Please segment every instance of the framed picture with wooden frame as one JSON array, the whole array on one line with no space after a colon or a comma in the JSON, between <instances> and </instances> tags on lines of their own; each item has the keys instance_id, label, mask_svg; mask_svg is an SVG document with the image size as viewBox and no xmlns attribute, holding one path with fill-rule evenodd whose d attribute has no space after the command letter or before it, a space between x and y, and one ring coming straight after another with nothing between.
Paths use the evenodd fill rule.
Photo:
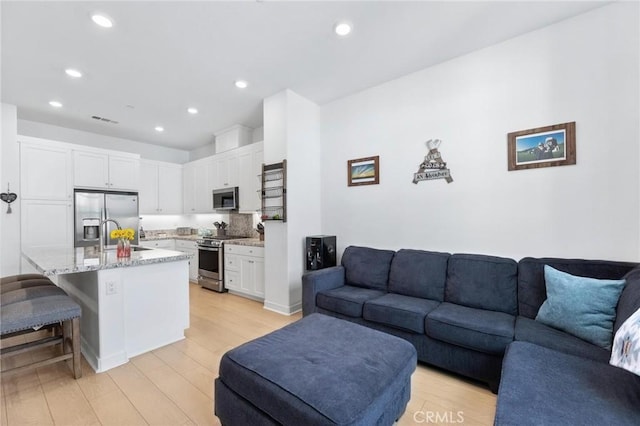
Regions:
<instances>
[{"instance_id":1,"label":"framed picture with wooden frame","mask_svg":"<svg viewBox=\"0 0 640 426\"><path fill-rule=\"evenodd\" d=\"M575 122L570 122L508 133L508 171L577 164L576 163Z\"/></svg>"},{"instance_id":2,"label":"framed picture with wooden frame","mask_svg":"<svg viewBox=\"0 0 640 426\"><path fill-rule=\"evenodd\" d=\"M379 184L379 156L361 158L352 160L348 160L348 186L354 186Z\"/></svg>"}]
</instances>

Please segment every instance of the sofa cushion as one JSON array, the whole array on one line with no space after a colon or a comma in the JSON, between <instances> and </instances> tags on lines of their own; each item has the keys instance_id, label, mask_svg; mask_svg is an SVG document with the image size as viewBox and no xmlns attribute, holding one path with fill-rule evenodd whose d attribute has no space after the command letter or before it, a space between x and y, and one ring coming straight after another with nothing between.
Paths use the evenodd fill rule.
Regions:
<instances>
[{"instance_id":1,"label":"sofa cushion","mask_svg":"<svg viewBox=\"0 0 640 426\"><path fill-rule=\"evenodd\" d=\"M609 351L567 333L526 317L518 316L516 320L515 331L515 340L529 342L565 353L583 357L603 362L608 362L610 355Z\"/></svg>"},{"instance_id":2,"label":"sofa cushion","mask_svg":"<svg viewBox=\"0 0 640 426\"><path fill-rule=\"evenodd\" d=\"M403 249L398 251L393 258L391 265L389 280L389 292L426 299L430 299L440 301L444 301L444 292L447 270L447 264L450 254L446 253L433 252Z\"/></svg>"},{"instance_id":3,"label":"sofa cushion","mask_svg":"<svg viewBox=\"0 0 640 426\"><path fill-rule=\"evenodd\" d=\"M617 332L618 330L626 320L640 308L640 267L636 267L624 276L626 283L625 287L620 296L616 310L616 318L614 324L613 333Z\"/></svg>"},{"instance_id":4,"label":"sofa cushion","mask_svg":"<svg viewBox=\"0 0 640 426\"><path fill-rule=\"evenodd\" d=\"M544 269L547 292L547 299L540 308L535 320L569 333L606 349L611 349L613 323L615 319L615 310L621 293L625 284L625 280L601 280L576 276L559 271L547 265Z\"/></svg>"},{"instance_id":5,"label":"sofa cushion","mask_svg":"<svg viewBox=\"0 0 640 426\"><path fill-rule=\"evenodd\" d=\"M548 265L558 270L574 275L603 279L620 279L638 264L633 263L595 260L549 258L534 258L528 257L520 260L518 264L518 314L530 318L535 318L541 305L546 299L546 288L544 278L544 265ZM626 316L630 315L636 310L631 310Z\"/></svg>"},{"instance_id":6,"label":"sofa cushion","mask_svg":"<svg viewBox=\"0 0 640 426\"><path fill-rule=\"evenodd\" d=\"M441 302L391 293L365 302L363 312L363 318L370 321L421 334L424 334L425 316L439 305Z\"/></svg>"},{"instance_id":7,"label":"sofa cushion","mask_svg":"<svg viewBox=\"0 0 640 426\"><path fill-rule=\"evenodd\" d=\"M366 301L382 296L387 293L382 291L362 288L346 285L333 289L319 292L316 299L317 306L323 309L352 317L358 318L362 317L363 311L363 306Z\"/></svg>"},{"instance_id":8,"label":"sofa cushion","mask_svg":"<svg viewBox=\"0 0 640 426\"><path fill-rule=\"evenodd\" d=\"M504 359L494 424L497 426L510 425L637 425L640 418L640 378L624 370L599 362L562 353L526 342L514 342L509 346Z\"/></svg>"},{"instance_id":9,"label":"sofa cushion","mask_svg":"<svg viewBox=\"0 0 640 426\"><path fill-rule=\"evenodd\" d=\"M353 286L383 290L387 290L388 281L391 262L394 255L394 251L388 250L382 250L364 247L349 246L344 251L341 262L346 271L346 284Z\"/></svg>"},{"instance_id":10,"label":"sofa cushion","mask_svg":"<svg viewBox=\"0 0 640 426\"><path fill-rule=\"evenodd\" d=\"M640 376L640 309L632 314L619 329L615 334L610 362L611 365L622 368L639 376Z\"/></svg>"},{"instance_id":11,"label":"sofa cushion","mask_svg":"<svg viewBox=\"0 0 640 426\"><path fill-rule=\"evenodd\" d=\"M455 254L449 257L445 294L445 301L470 307L506 313L512 315L517 315L517 263L511 259L491 256L464 254Z\"/></svg>"},{"instance_id":12,"label":"sofa cushion","mask_svg":"<svg viewBox=\"0 0 640 426\"><path fill-rule=\"evenodd\" d=\"M439 306L430 312L425 319L425 329L428 336L448 343L491 354L502 354L508 344L512 342L514 337L515 317L509 314L467 307L444 302Z\"/></svg>"}]
</instances>

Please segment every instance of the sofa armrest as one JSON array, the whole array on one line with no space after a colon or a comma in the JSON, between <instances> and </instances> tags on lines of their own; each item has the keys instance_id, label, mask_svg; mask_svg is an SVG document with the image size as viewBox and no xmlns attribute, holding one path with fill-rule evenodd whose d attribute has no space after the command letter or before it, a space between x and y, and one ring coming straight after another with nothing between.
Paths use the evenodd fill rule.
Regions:
<instances>
[{"instance_id":1,"label":"sofa armrest","mask_svg":"<svg viewBox=\"0 0 640 426\"><path fill-rule=\"evenodd\" d=\"M340 287L345 284L345 269L342 265L314 271L306 272L302 277L302 303L303 317L316 312L316 297L318 293L322 291Z\"/></svg>"}]
</instances>

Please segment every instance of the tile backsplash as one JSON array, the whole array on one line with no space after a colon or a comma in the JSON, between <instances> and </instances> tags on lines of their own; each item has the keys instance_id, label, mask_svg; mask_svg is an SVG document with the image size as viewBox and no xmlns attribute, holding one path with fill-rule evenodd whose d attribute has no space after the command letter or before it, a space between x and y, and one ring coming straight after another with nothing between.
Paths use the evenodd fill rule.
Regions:
<instances>
[{"instance_id":1,"label":"tile backsplash","mask_svg":"<svg viewBox=\"0 0 640 426\"><path fill-rule=\"evenodd\" d=\"M215 236L216 229L213 223L223 221L229 224L227 231L227 235L234 235L252 237L257 237L258 235L255 228L259 220L258 214L223 213L225 214L202 214L180 215L143 215L140 223L145 231L165 231L174 230L178 227L189 227L197 229L204 228L211 229Z\"/></svg>"}]
</instances>

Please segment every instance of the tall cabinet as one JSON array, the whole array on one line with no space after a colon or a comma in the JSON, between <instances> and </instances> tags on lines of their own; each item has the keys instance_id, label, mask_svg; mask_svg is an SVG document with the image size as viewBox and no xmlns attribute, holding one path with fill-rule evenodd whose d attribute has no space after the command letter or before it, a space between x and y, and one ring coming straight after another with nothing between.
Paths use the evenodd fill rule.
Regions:
<instances>
[{"instance_id":1,"label":"tall cabinet","mask_svg":"<svg viewBox=\"0 0 640 426\"><path fill-rule=\"evenodd\" d=\"M73 246L73 174L71 145L61 143L33 137L19 137L20 145L20 169L21 191L20 195L21 209L21 244L23 248L30 247L55 247L68 248Z\"/></svg>"}]
</instances>

